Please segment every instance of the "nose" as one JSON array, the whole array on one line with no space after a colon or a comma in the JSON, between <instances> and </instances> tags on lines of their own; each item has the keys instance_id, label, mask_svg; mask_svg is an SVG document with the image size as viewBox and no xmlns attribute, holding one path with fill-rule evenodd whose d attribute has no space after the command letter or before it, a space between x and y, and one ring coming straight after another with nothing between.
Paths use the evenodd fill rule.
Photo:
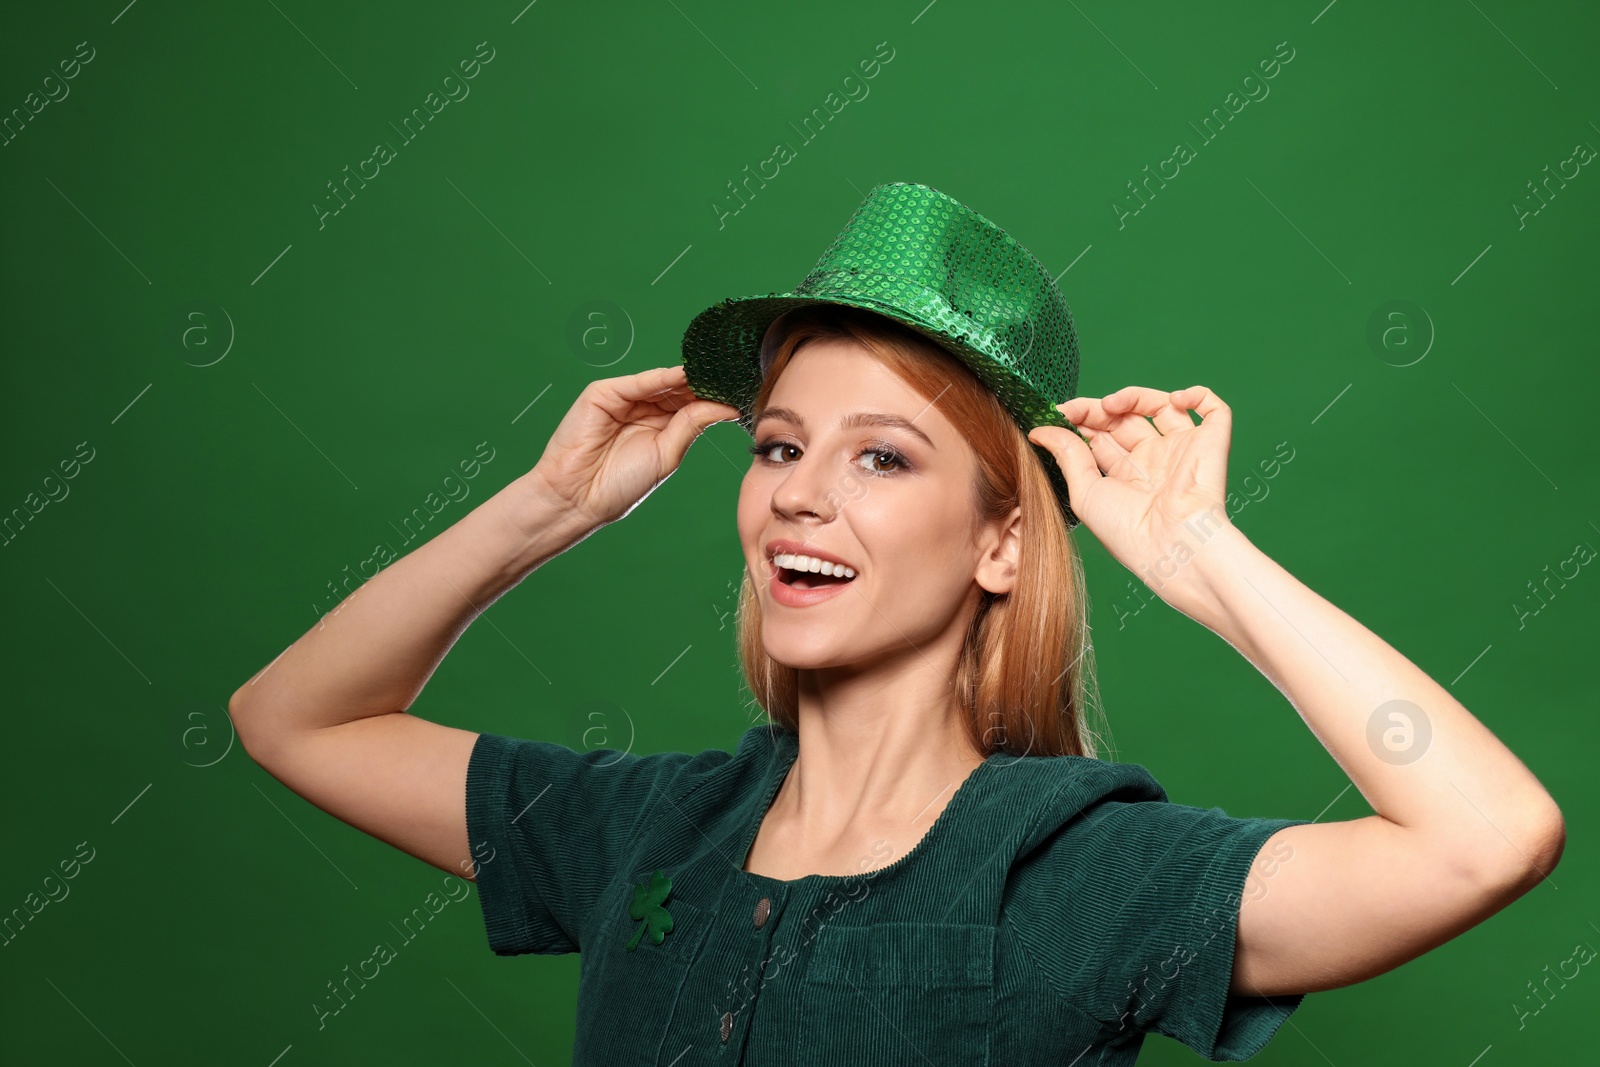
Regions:
<instances>
[{"instance_id":1,"label":"nose","mask_svg":"<svg viewBox=\"0 0 1600 1067\"><path fill-rule=\"evenodd\" d=\"M782 479L774 488L771 501L771 510L775 516L795 522L809 518L824 522L831 521L838 509L838 496L831 475L825 465L825 456L822 452L808 450L796 461L790 464Z\"/></svg>"}]
</instances>

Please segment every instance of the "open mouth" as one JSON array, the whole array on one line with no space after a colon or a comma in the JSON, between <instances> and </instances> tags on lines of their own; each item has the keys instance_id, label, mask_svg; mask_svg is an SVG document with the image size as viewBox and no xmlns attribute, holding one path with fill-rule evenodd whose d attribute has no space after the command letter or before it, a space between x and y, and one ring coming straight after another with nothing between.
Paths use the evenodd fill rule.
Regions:
<instances>
[{"instance_id":1,"label":"open mouth","mask_svg":"<svg viewBox=\"0 0 1600 1067\"><path fill-rule=\"evenodd\" d=\"M778 581L798 589L812 589L836 585L841 585L854 580L854 578L807 571L800 571L788 568L777 567Z\"/></svg>"},{"instance_id":2,"label":"open mouth","mask_svg":"<svg viewBox=\"0 0 1600 1067\"><path fill-rule=\"evenodd\" d=\"M791 555L785 552L780 552L771 559L771 564L778 575L778 581L798 589L821 589L826 585L840 585L856 580L856 569L807 555Z\"/></svg>"}]
</instances>

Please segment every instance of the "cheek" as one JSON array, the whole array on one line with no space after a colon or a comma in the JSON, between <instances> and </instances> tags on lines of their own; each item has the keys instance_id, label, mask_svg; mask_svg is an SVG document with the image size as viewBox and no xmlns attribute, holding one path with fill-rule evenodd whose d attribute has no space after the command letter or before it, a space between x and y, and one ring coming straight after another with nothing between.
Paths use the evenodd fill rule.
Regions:
<instances>
[{"instance_id":1,"label":"cheek","mask_svg":"<svg viewBox=\"0 0 1600 1067\"><path fill-rule=\"evenodd\" d=\"M736 507L736 523L739 540L747 555L760 550L758 542L767 527L770 514L770 493L760 483L759 477L748 473L742 481Z\"/></svg>"},{"instance_id":2,"label":"cheek","mask_svg":"<svg viewBox=\"0 0 1600 1067\"><path fill-rule=\"evenodd\" d=\"M965 514L948 514L938 507L919 508L917 521L908 521L904 509L887 507L882 514L870 514L872 500L861 501L857 515L860 520L869 520L877 533L872 542L882 547L874 556L887 558L889 571L897 587L925 605L959 599L971 583L974 560L967 543L970 532ZM863 540L871 535L862 530Z\"/></svg>"},{"instance_id":3,"label":"cheek","mask_svg":"<svg viewBox=\"0 0 1600 1067\"><path fill-rule=\"evenodd\" d=\"M751 524L760 520L762 514L769 511L770 494L763 497L758 477L752 472L746 473L741 481L737 502L737 518L741 533L747 532Z\"/></svg>"},{"instance_id":4,"label":"cheek","mask_svg":"<svg viewBox=\"0 0 1600 1067\"><path fill-rule=\"evenodd\" d=\"M966 525L957 526L955 518L946 512L946 506L933 491L911 493L900 487L874 487L869 483L865 491L846 503L841 512L857 535L873 554L890 553L908 561L915 560L919 566L946 565L951 556L959 553L967 533Z\"/></svg>"},{"instance_id":5,"label":"cheek","mask_svg":"<svg viewBox=\"0 0 1600 1067\"><path fill-rule=\"evenodd\" d=\"M893 606L904 605L913 615L922 616L932 611L942 613L944 608L959 601L970 581L940 555L907 554L897 557L891 565L880 569L874 586L887 604L881 605L887 613L892 613Z\"/></svg>"}]
</instances>

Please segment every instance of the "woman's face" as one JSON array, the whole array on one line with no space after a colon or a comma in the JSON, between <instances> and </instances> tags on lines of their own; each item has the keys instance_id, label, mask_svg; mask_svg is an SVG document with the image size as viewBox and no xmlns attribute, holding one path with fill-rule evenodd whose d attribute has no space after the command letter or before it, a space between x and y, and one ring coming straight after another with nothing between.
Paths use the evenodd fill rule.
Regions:
<instances>
[{"instance_id":1,"label":"woman's face","mask_svg":"<svg viewBox=\"0 0 1600 1067\"><path fill-rule=\"evenodd\" d=\"M755 457L741 484L738 512L739 537L761 605L765 651L781 664L804 669L867 664L886 655L919 651L952 633L961 638L983 589L1008 592L1013 571L1007 560L990 558L1001 541L998 528L975 529L974 453L960 432L935 407L853 341L817 340L806 343L785 367L754 430ZM782 589L772 583L797 575L773 565L770 546L781 539L853 568L856 576L845 581L810 572Z\"/></svg>"}]
</instances>

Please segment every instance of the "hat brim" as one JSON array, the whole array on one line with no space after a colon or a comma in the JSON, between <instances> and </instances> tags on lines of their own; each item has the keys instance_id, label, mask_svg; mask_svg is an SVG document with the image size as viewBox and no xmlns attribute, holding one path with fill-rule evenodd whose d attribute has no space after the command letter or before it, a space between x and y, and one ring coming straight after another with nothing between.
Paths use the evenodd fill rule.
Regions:
<instances>
[{"instance_id":1,"label":"hat brim","mask_svg":"<svg viewBox=\"0 0 1600 1067\"><path fill-rule=\"evenodd\" d=\"M786 312L821 304L844 305L874 312L912 329L960 358L1000 399L1024 434L1033 426L1049 425L1067 427L1071 425L1050 400L995 365L989 356L948 333L928 327L894 308L866 298L803 296L784 292L724 299L695 315L685 332L681 348L687 381L697 397L731 405L740 411L739 425L753 436L754 404L764 377L763 350L770 329ZM1058 462L1048 450L1029 441L1052 483L1070 529L1079 521L1068 504L1068 491Z\"/></svg>"}]
</instances>

